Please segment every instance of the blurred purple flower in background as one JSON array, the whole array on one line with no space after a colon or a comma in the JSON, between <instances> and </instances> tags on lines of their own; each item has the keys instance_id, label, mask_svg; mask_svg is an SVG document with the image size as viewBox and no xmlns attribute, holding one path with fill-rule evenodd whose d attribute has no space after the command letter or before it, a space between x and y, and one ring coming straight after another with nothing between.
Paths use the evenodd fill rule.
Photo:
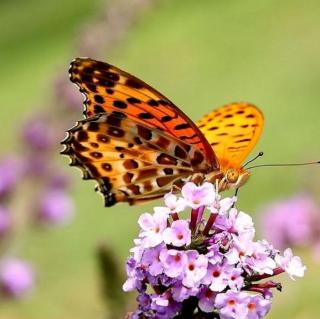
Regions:
<instances>
[{"instance_id":1,"label":"blurred purple flower in background","mask_svg":"<svg viewBox=\"0 0 320 319\"><path fill-rule=\"evenodd\" d=\"M55 189L62 190L70 188L71 184L71 179L69 175L65 173L61 170L58 168L56 168L50 172L48 177L47 186L49 188Z\"/></svg>"},{"instance_id":2,"label":"blurred purple flower in background","mask_svg":"<svg viewBox=\"0 0 320 319\"><path fill-rule=\"evenodd\" d=\"M68 110L72 112L81 112L83 109L83 98L75 88L74 84L70 82L69 78L66 74L62 73L64 74L57 76L55 80L54 81L54 88L56 96L58 96L63 102L64 100L63 106Z\"/></svg>"},{"instance_id":3,"label":"blurred purple flower in background","mask_svg":"<svg viewBox=\"0 0 320 319\"><path fill-rule=\"evenodd\" d=\"M22 141L24 145L28 145L29 151L45 151L52 147L55 142L55 138L53 129L49 121L45 116L41 115L37 115L26 121L25 120L24 126L22 130Z\"/></svg>"},{"instance_id":4,"label":"blurred purple flower in background","mask_svg":"<svg viewBox=\"0 0 320 319\"><path fill-rule=\"evenodd\" d=\"M71 197L64 192L60 190L48 190L40 196L40 201L38 209L38 213L37 215L40 221L45 224L50 225L62 225L67 223L71 221L74 214L74 205Z\"/></svg>"},{"instance_id":5,"label":"blurred purple flower in background","mask_svg":"<svg viewBox=\"0 0 320 319\"><path fill-rule=\"evenodd\" d=\"M34 272L30 264L20 259L14 258L7 258L0 261L0 283L1 291L5 296L15 298L20 298L24 296L31 291L34 285L34 281L35 277Z\"/></svg>"},{"instance_id":6,"label":"blurred purple flower in background","mask_svg":"<svg viewBox=\"0 0 320 319\"><path fill-rule=\"evenodd\" d=\"M313 247L316 255L317 255L317 248L320 242L320 222L318 217L320 213L320 209L314 199L310 195L302 194L298 194L295 196L290 198L272 203L263 208L261 212L261 228L263 236L279 248L283 249L288 246L307 247L305 246Z\"/></svg>"},{"instance_id":7,"label":"blurred purple flower in background","mask_svg":"<svg viewBox=\"0 0 320 319\"><path fill-rule=\"evenodd\" d=\"M0 162L0 200L2 199L11 193L22 175L24 170L22 161L16 156L10 155L12 156L7 156L1 159Z\"/></svg>"},{"instance_id":8,"label":"blurred purple flower in background","mask_svg":"<svg viewBox=\"0 0 320 319\"><path fill-rule=\"evenodd\" d=\"M263 319L271 308L272 288L281 289L281 284L267 279L286 271L291 279L303 276L306 269L299 257L293 255L291 249L286 249L283 255L264 240L254 241L255 231L251 216L230 205L235 202L236 198L223 199L216 193L213 185L206 183L200 186L188 182L182 189L182 198L173 198L175 202L184 202L185 207L191 209L191 220L180 219L180 215L172 209L172 203L168 199L170 195L164 196L165 202L171 207L155 207L153 215L148 213L142 214L139 220L140 229L139 238L134 241L135 245L127 262L127 279L123 286L124 291L138 290L138 309L130 315L129 318L151 319L162 318L183 318L186 312L189 318L209 318L207 314L224 319ZM203 216L206 212L210 213L208 219Z\"/></svg>"}]
</instances>

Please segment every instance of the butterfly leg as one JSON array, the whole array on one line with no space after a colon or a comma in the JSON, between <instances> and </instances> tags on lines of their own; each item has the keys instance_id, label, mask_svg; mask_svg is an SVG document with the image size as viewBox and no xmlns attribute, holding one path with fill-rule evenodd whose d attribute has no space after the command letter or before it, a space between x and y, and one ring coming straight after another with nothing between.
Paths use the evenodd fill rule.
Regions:
<instances>
[{"instance_id":1,"label":"butterfly leg","mask_svg":"<svg viewBox=\"0 0 320 319\"><path fill-rule=\"evenodd\" d=\"M181 187L177 185L173 184L175 185L172 185L171 190L170 192L175 194L176 193L182 192L181 191Z\"/></svg>"},{"instance_id":2,"label":"butterfly leg","mask_svg":"<svg viewBox=\"0 0 320 319\"><path fill-rule=\"evenodd\" d=\"M206 179L204 174L202 173L196 173L192 175L190 179L190 181L198 185L202 184L205 180Z\"/></svg>"},{"instance_id":3,"label":"butterfly leg","mask_svg":"<svg viewBox=\"0 0 320 319\"><path fill-rule=\"evenodd\" d=\"M239 192L239 188L236 188L234 196L237 197L237 196ZM233 209L234 207L236 202L234 202L232 206Z\"/></svg>"}]
</instances>

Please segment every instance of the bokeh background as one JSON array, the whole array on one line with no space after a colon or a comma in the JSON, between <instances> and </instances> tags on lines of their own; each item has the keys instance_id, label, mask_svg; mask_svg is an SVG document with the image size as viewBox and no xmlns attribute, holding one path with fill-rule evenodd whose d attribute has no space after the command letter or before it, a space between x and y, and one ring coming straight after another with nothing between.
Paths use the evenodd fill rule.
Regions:
<instances>
[{"instance_id":1,"label":"bokeh background","mask_svg":"<svg viewBox=\"0 0 320 319\"><path fill-rule=\"evenodd\" d=\"M194 120L216 107L232 101L249 101L259 106L265 114L266 122L264 134L255 151L264 151L265 155L259 162L264 163L296 162L320 159L319 125L320 121L320 46L319 1L311 0L303 3L297 0L269 1L244 0L240 1L144 0L91 0L38 1L2 0L0 4L0 35L1 156L28 152L28 142L20 137L28 119L44 113L58 123L63 113L61 105L66 103L65 90L69 91L68 65L75 56L88 56L114 64L141 78L162 92L183 109ZM137 231L137 220L139 213L151 210L151 205L132 207L121 205L106 209L101 198L93 191L95 183L81 181L80 172L67 166L68 160L59 155L60 145L56 143L49 159L73 178L68 190L75 204L75 215L72 222L63 227L45 228L33 227L32 222L18 222L32 212L28 190L22 188L11 200L11 208L19 226L6 244L3 254L12 253L30 261L36 272L36 283L32 292L20 300L0 299L0 319L75 318L108 318L108 310L102 292L101 273L97 259L97 248L102 242L115 253L114 257L122 268ZM264 168L255 170L251 180L240 192L239 207L254 216L255 223L259 224L261 207L273 201L283 199L303 191L317 199L320 185L320 168L315 166L304 167ZM273 307L267 318L307 319L317 317L320 309L319 298L320 266L307 245L294 251L301 255L308 268L305 278L292 283L283 275L284 292L276 294ZM75 119L81 119L81 105L77 106L58 128L62 139L64 130L72 126ZM34 149L27 161L34 162L42 150Z\"/></svg>"}]
</instances>

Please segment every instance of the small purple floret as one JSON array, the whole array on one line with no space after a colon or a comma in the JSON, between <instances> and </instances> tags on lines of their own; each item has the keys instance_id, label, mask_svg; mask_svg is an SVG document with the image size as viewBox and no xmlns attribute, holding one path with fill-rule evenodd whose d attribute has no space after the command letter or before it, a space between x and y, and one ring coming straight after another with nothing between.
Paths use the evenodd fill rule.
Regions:
<instances>
[{"instance_id":1,"label":"small purple floret","mask_svg":"<svg viewBox=\"0 0 320 319\"><path fill-rule=\"evenodd\" d=\"M16 258L8 258L0 262L0 286L2 290L8 297L17 298L21 298L32 290L34 283L34 273L30 265L26 262Z\"/></svg>"}]
</instances>

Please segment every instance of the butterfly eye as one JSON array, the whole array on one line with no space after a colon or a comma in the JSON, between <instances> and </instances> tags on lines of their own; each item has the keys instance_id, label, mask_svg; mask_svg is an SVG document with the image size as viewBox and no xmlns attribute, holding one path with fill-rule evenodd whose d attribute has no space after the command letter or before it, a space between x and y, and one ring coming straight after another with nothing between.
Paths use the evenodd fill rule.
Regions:
<instances>
[{"instance_id":1,"label":"butterfly eye","mask_svg":"<svg viewBox=\"0 0 320 319\"><path fill-rule=\"evenodd\" d=\"M235 183L237 182L239 177L239 173L238 170L234 169L229 169L226 173L226 178L229 183Z\"/></svg>"}]
</instances>

